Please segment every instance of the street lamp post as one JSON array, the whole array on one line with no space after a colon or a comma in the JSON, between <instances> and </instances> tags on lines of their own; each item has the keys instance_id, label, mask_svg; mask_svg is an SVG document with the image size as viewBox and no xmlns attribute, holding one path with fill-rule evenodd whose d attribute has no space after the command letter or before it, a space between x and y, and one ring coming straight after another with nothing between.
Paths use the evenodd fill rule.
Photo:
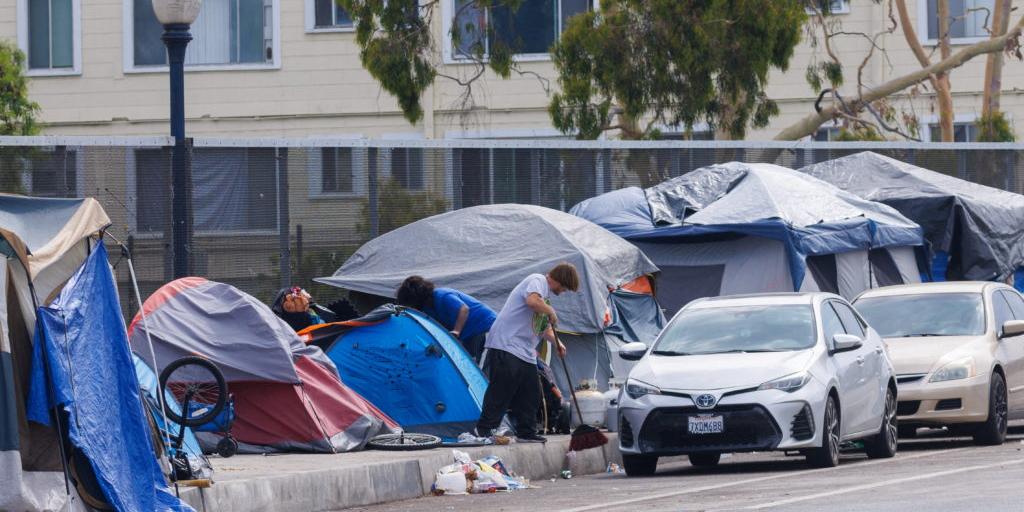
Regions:
<instances>
[{"instance_id":1,"label":"street lamp post","mask_svg":"<svg viewBox=\"0 0 1024 512\"><path fill-rule=\"evenodd\" d=\"M192 239L192 191L190 159L185 136L184 97L184 62L187 45L192 39L189 28L199 14L202 0L152 0L154 12L164 29L162 39L167 48L170 84L170 125L174 143L172 162L171 196L173 275L175 279L191 275L190 254Z\"/></svg>"}]
</instances>

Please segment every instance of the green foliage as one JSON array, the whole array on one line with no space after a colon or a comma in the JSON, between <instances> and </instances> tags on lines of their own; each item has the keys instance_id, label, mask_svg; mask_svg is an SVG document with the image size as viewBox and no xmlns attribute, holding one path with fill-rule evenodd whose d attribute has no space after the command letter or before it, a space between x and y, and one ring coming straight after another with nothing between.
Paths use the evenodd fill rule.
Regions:
<instances>
[{"instance_id":1,"label":"green foliage","mask_svg":"<svg viewBox=\"0 0 1024 512\"><path fill-rule=\"evenodd\" d=\"M976 122L979 130L978 139L981 142L1015 142L1015 134L1007 119L1002 111L995 111L987 115L980 117Z\"/></svg>"},{"instance_id":2,"label":"green foliage","mask_svg":"<svg viewBox=\"0 0 1024 512\"><path fill-rule=\"evenodd\" d=\"M12 43L0 40L0 136L27 136L39 134L40 128L37 118L40 109L38 105L29 99L27 80L23 72L25 64L25 54ZM0 152L0 192L15 193L24 193L21 180L22 159L29 157L30 149L18 148Z\"/></svg>"},{"instance_id":3,"label":"green foliage","mask_svg":"<svg viewBox=\"0 0 1024 512\"><path fill-rule=\"evenodd\" d=\"M379 186L377 211L378 215L378 234L383 234L413 222L448 210L448 202L444 197L428 190L418 191L407 189L395 180L387 180ZM370 219L371 213L368 200L363 200L361 215L361 220L356 227L360 235L368 239L370 235Z\"/></svg>"},{"instance_id":4,"label":"green foliage","mask_svg":"<svg viewBox=\"0 0 1024 512\"><path fill-rule=\"evenodd\" d=\"M841 129L835 140L840 141L885 141L886 139L874 128L870 126L857 124L852 127L845 127Z\"/></svg>"},{"instance_id":5,"label":"green foliage","mask_svg":"<svg viewBox=\"0 0 1024 512\"><path fill-rule=\"evenodd\" d=\"M691 127L701 121L725 130L734 138L742 138L748 125L763 128L779 109L763 92L771 69L786 70L807 17L801 0L604 0L600 12L589 12L571 18L551 53L559 74L560 92L554 95L548 109L555 127L565 133L577 133L580 138L595 138L610 125L610 115L619 112L627 119L650 119L663 124ZM641 136L650 137L655 133L646 129Z\"/></svg>"},{"instance_id":6,"label":"green foliage","mask_svg":"<svg viewBox=\"0 0 1024 512\"><path fill-rule=\"evenodd\" d=\"M38 105L29 99L27 80L23 72L25 64L25 54L12 43L5 41L0 41L0 135L28 136L38 134L40 129L36 117L40 110Z\"/></svg>"}]
</instances>

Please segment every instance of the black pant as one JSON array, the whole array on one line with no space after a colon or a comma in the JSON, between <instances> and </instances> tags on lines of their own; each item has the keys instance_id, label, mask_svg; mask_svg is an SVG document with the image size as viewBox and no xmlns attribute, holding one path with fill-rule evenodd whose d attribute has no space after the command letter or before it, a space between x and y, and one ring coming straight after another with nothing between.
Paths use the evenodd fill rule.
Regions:
<instances>
[{"instance_id":1,"label":"black pant","mask_svg":"<svg viewBox=\"0 0 1024 512\"><path fill-rule=\"evenodd\" d=\"M505 412L509 411L516 428L517 435L530 435L536 432L536 414L541 402L537 367L535 363L528 363L505 351L489 349L486 355L485 366L488 370L489 384L484 397L482 412L477 425L477 431L481 433L490 431L498 427Z\"/></svg>"}]
</instances>

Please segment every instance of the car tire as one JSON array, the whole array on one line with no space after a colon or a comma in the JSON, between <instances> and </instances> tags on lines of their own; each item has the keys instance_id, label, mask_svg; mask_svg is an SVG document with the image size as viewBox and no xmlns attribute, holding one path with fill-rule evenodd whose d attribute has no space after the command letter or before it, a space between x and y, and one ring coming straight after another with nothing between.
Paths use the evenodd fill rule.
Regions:
<instances>
[{"instance_id":1,"label":"car tire","mask_svg":"<svg viewBox=\"0 0 1024 512\"><path fill-rule=\"evenodd\" d=\"M839 461L839 455L841 440L840 413L838 405L834 397L829 395L826 400L821 446L806 451L807 461L811 466L821 468L838 466Z\"/></svg>"},{"instance_id":2,"label":"car tire","mask_svg":"<svg viewBox=\"0 0 1024 512\"><path fill-rule=\"evenodd\" d=\"M980 425L973 435L974 443L980 445L1001 445L1006 439L1008 420L1007 397L1007 390L1004 378L998 373L994 373L990 380L989 412L987 421Z\"/></svg>"},{"instance_id":3,"label":"car tire","mask_svg":"<svg viewBox=\"0 0 1024 512\"><path fill-rule=\"evenodd\" d=\"M897 450L898 436L898 430L896 410L896 395L892 388L888 388L886 394L884 411L880 431L875 435L865 440L865 452L869 458L890 458L895 456Z\"/></svg>"},{"instance_id":4,"label":"car tire","mask_svg":"<svg viewBox=\"0 0 1024 512\"><path fill-rule=\"evenodd\" d=\"M721 453L693 453L688 456L691 466L700 467L713 467L719 464L721 457Z\"/></svg>"},{"instance_id":5,"label":"car tire","mask_svg":"<svg viewBox=\"0 0 1024 512\"><path fill-rule=\"evenodd\" d=\"M658 457L647 455L635 455L623 454L623 466L627 475L631 477L636 476L651 476L656 472Z\"/></svg>"}]
</instances>

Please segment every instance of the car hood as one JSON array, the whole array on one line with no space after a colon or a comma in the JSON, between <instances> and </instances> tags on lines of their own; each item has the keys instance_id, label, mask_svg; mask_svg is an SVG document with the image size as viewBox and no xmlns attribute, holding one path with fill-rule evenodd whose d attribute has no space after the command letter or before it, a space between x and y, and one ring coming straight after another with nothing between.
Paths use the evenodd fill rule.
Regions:
<instances>
[{"instance_id":1,"label":"car hood","mask_svg":"<svg viewBox=\"0 0 1024 512\"><path fill-rule=\"evenodd\" d=\"M986 342L986 336L944 336L924 337L884 338L896 375L926 373L932 370L939 361L949 354L955 352L967 355L973 352L973 348L981 348Z\"/></svg>"},{"instance_id":2,"label":"car hood","mask_svg":"<svg viewBox=\"0 0 1024 512\"><path fill-rule=\"evenodd\" d=\"M805 370L814 352L813 348L799 351L694 355L684 356L663 356L651 354L645 357L630 373L630 377L667 390L709 390L754 387L771 380Z\"/></svg>"}]
</instances>

